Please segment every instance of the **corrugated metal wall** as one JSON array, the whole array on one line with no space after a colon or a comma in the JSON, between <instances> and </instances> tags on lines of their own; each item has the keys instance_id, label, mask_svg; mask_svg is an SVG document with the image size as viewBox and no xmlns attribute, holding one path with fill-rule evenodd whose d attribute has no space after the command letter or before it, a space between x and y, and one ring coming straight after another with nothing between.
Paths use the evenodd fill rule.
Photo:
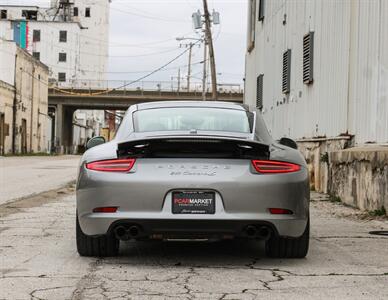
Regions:
<instances>
[{"instance_id":1,"label":"corrugated metal wall","mask_svg":"<svg viewBox=\"0 0 388 300\"><path fill-rule=\"evenodd\" d=\"M349 131L356 134L356 141L361 142L388 142L388 136L388 37L388 2L383 0L378 1L362 1L353 3L351 12L352 16L352 26L351 37L349 79L350 77L349 92Z\"/></svg>"},{"instance_id":2,"label":"corrugated metal wall","mask_svg":"<svg viewBox=\"0 0 388 300\"><path fill-rule=\"evenodd\" d=\"M266 2L264 22L257 22L255 47L252 52L247 54L246 87L245 103L255 107L256 87L256 79L259 74L264 74L264 105L263 114L274 137L290 136L297 139L317 137L333 137L348 133L356 135L356 143L375 142L384 143L388 142L388 113L387 100L388 94L388 8L388 1L380 0L329 1L325 0L306 1L272 0ZM314 31L314 82L310 85L303 84L303 36L310 31ZM287 95L282 94L281 86L282 78L282 55L288 49L292 49L291 68L291 92Z\"/></svg>"}]
</instances>

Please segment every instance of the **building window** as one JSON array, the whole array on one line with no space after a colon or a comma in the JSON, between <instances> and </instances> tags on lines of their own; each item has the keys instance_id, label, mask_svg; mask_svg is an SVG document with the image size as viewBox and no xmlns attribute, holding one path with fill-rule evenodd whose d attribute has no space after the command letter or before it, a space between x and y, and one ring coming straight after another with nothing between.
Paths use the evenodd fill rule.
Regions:
<instances>
[{"instance_id":1,"label":"building window","mask_svg":"<svg viewBox=\"0 0 388 300\"><path fill-rule=\"evenodd\" d=\"M86 7L85 10L85 17L90 17L91 16L90 7Z\"/></svg>"},{"instance_id":2,"label":"building window","mask_svg":"<svg viewBox=\"0 0 388 300\"><path fill-rule=\"evenodd\" d=\"M73 16L77 17L79 14L78 7L74 7L73 10Z\"/></svg>"},{"instance_id":3,"label":"building window","mask_svg":"<svg viewBox=\"0 0 388 300\"><path fill-rule=\"evenodd\" d=\"M59 34L59 42L67 42L67 31L60 31Z\"/></svg>"},{"instance_id":4,"label":"building window","mask_svg":"<svg viewBox=\"0 0 388 300\"><path fill-rule=\"evenodd\" d=\"M35 59L40 60L40 52L33 52L32 54Z\"/></svg>"},{"instance_id":5,"label":"building window","mask_svg":"<svg viewBox=\"0 0 388 300\"><path fill-rule=\"evenodd\" d=\"M303 41L303 82L307 84L309 84L313 82L313 67L314 39L314 32L310 32L304 36Z\"/></svg>"},{"instance_id":6,"label":"building window","mask_svg":"<svg viewBox=\"0 0 388 300\"><path fill-rule=\"evenodd\" d=\"M39 42L41 38L41 31L39 30L33 30L33 42Z\"/></svg>"},{"instance_id":7,"label":"building window","mask_svg":"<svg viewBox=\"0 0 388 300\"><path fill-rule=\"evenodd\" d=\"M66 62L67 60L67 54L65 53L59 53L59 62Z\"/></svg>"},{"instance_id":8,"label":"building window","mask_svg":"<svg viewBox=\"0 0 388 300\"><path fill-rule=\"evenodd\" d=\"M265 0L259 0L259 6L258 19L259 21L263 21L264 20L265 8Z\"/></svg>"},{"instance_id":9,"label":"building window","mask_svg":"<svg viewBox=\"0 0 388 300\"><path fill-rule=\"evenodd\" d=\"M27 20L37 20L37 11L31 10L22 10L22 17L23 17Z\"/></svg>"},{"instance_id":10,"label":"building window","mask_svg":"<svg viewBox=\"0 0 388 300\"><path fill-rule=\"evenodd\" d=\"M0 19L7 19L7 10L1 10L0 15Z\"/></svg>"},{"instance_id":11,"label":"building window","mask_svg":"<svg viewBox=\"0 0 388 300\"><path fill-rule=\"evenodd\" d=\"M58 75L58 81L61 82L65 82L66 80L66 73L64 72L59 72Z\"/></svg>"},{"instance_id":12,"label":"building window","mask_svg":"<svg viewBox=\"0 0 388 300\"><path fill-rule=\"evenodd\" d=\"M257 77L257 90L256 107L257 109L262 110L263 106L263 80L264 74L262 74Z\"/></svg>"},{"instance_id":13,"label":"building window","mask_svg":"<svg viewBox=\"0 0 388 300\"><path fill-rule=\"evenodd\" d=\"M289 49L283 53L283 66L282 85L282 91L284 94L288 94L290 91L290 86L291 68L291 49Z\"/></svg>"},{"instance_id":14,"label":"building window","mask_svg":"<svg viewBox=\"0 0 388 300\"><path fill-rule=\"evenodd\" d=\"M248 18L249 16L249 20L248 27L249 25L248 32L248 52L252 51L254 47L255 43L255 39L256 19L256 0L249 0L249 13Z\"/></svg>"}]
</instances>

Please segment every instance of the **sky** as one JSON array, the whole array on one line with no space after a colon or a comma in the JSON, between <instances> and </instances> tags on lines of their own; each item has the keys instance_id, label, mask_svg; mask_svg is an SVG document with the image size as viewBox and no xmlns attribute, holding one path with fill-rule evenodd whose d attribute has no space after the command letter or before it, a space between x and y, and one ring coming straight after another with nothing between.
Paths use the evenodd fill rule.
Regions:
<instances>
[{"instance_id":1,"label":"sky","mask_svg":"<svg viewBox=\"0 0 388 300\"><path fill-rule=\"evenodd\" d=\"M199 9L203 11L202 0L112 0L110 14L110 29L108 78L112 80L134 80L160 67L177 56L185 50L184 45L180 49L180 43L186 43L190 41L180 42L176 41L176 37L199 37L192 26L191 14ZM213 26L213 32L216 63L219 83L242 83L244 75L246 40L246 17L247 7L246 0L208 0L210 12L214 9L220 13L221 24ZM181 76L185 77L187 73L188 52L163 70L146 79L148 81L170 81L178 76L178 67L181 67ZM203 49L195 45L193 52L193 58L192 81L201 82L202 73ZM48 1L40 0L0 0L0 3L13 4L24 4L44 6L48 6ZM124 55L132 57L115 57Z\"/></svg>"}]
</instances>

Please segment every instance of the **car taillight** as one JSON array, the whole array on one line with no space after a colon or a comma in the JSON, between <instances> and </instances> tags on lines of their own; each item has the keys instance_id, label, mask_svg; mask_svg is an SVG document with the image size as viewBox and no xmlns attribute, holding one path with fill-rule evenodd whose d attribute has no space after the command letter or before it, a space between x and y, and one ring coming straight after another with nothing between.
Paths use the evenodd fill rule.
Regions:
<instances>
[{"instance_id":1,"label":"car taillight","mask_svg":"<svg viewBox=\"0 0 388 300\"><path fill-rule=\"evenodd\" d=\"M299 171L301 167L299 165L291 163L278 161L264 160L252 160L252 164L256 171L260 173L270 174L279 173L287 173Z\"/></svg>"},{"instance_id":2,"label":"car taillight","mask_svg":"<svg viewBox=\"0 0 388 300\"><path fill-rule=\"evenodd\" d=\"M131 170L135 163L136 159L130 158L132 159L123 159L107 160L91 162L86 164L86 168L90 170L106 172L128 172Z\"/></svg>"}]
</instances>

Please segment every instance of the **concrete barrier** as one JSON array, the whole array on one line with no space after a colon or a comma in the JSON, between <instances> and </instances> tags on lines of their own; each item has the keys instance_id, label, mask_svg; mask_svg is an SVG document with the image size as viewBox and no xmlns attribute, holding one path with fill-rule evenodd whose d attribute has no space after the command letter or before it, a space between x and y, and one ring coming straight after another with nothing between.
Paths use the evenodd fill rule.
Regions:
<instances>
[{"instance_id":1,"label":"concrete barrier","mask_svg":"<svg viewBox=\"0 0 388 300\"><path fill-rule=\"evenodd\" d=\"M351 148L343 150L329 152L328 155L329 162L328 166L329 170L328 183L328 193L340 200L344 203L358 208L362 210L385 212L387 215L388 205L388 147L381 146L377 147L369 147Z\"/></svg>"}]
</instances>

